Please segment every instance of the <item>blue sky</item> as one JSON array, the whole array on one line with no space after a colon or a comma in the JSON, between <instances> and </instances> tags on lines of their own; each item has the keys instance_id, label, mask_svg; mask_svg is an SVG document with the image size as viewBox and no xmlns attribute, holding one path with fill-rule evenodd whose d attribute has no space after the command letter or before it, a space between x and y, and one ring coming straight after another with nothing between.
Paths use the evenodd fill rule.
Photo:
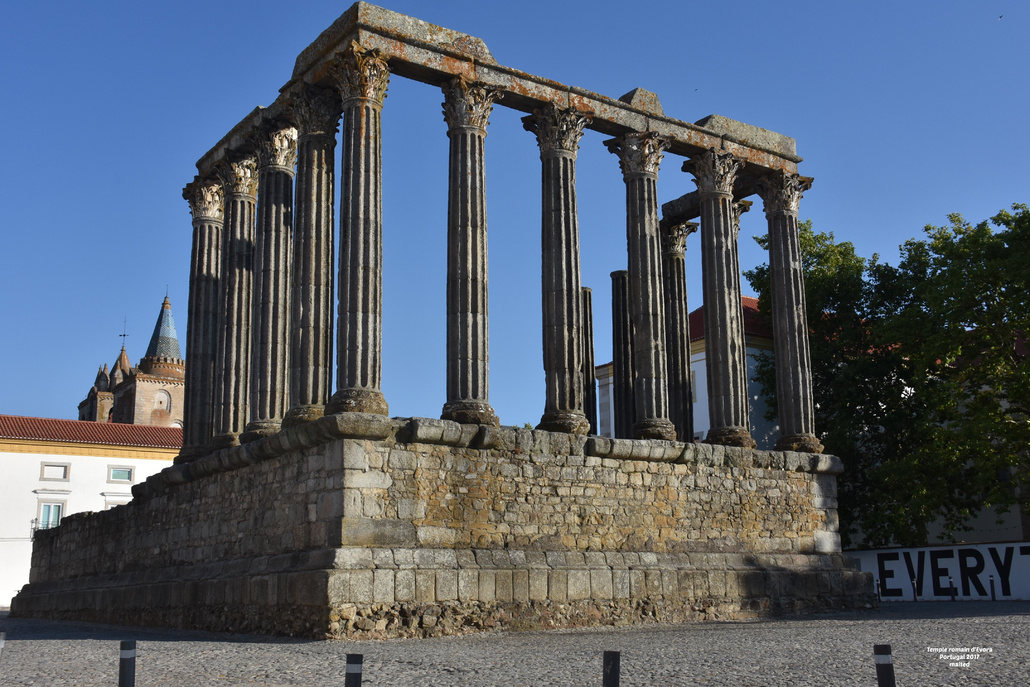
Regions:
<instances>
[{"instance_id":1,"label":"blue sky","mask_svg":"<svg viewBox=\"0 0 1030 687\"><path fill-rule=\"evenodd\" d=\"M803 174L816 178L801 204L801 217L855 245L859 254L896 260L898 245L955 211L977 221L1030 196L1030 138L1026 132L1030 96L1030 4L1017 0L989 2L536 2L394 0L381 5L482 38L501 64L616 98L638 86L658 93L667 115L691 122L715 113L795 137ZM0 218L0 333L0 413L73 418L100 365L116 360L125 319L127 350L134 363L143 355L167 288L185 346L191 224L181 189L195 174L195 161L255 106L270 104L290 75L296 55L349 6L346 2L49 2L0 2L0 118L7 157L0 171L5 200ZM394 416L437 416L444 401L444 300L447 141L439 89L393 77L384 110L384 391ZM534 138L520 124L521 113L496 107L486 143L490 266L492 402L504 424L536 423L544 407L540 320L539 158ZM605 150L601 133L585 134L577 167L584 285L594 288L596 361L610 360L610 271L625 268L624 189L616 158ZM742 222L740 263L746 269L765 260L750 237L766 231L760 200ZM695 189L679 158L668 155L659 176L661 202ZM690 308L701 305L699 246L696 234L688 243Z\"/></svg>"}]
</instances>

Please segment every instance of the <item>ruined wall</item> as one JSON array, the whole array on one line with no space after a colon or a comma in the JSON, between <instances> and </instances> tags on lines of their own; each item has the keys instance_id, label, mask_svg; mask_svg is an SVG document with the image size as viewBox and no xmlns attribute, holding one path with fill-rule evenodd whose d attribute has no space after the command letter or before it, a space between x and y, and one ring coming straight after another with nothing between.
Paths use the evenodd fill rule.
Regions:
<instances>
[{"instance_id":1,"label":"ruined wall","mask_svg":"<svg viewBox=\"0 0 1030 687\"><path fill-rule=\"evenodd\" d=\"M856 605L872 600L871 580L848 568L836 544L835 480L838 458L660 441L623 441L508 428L497 429L432 420L392 421L355 415L349 419L329 418L285 431L268 440L224 451L150 479L131 504L102 513L70 516L56 529L36 534L31 582L14 603L15 614L314 635L356 633L388 635L469 631L493 626L538 627L704 617L742 617L762 612Z\"/></svg>"}]
</instances>

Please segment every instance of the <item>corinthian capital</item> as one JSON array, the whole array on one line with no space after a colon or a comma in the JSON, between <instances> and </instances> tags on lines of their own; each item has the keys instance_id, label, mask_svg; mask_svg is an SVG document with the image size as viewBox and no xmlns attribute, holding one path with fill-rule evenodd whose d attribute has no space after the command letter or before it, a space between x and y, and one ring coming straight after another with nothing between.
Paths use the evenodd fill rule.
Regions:
<instances>
[{"instance_id":1,"label":"corinthian capital","mask_svg":"<svg viewBox=\"0 0 1030 687\"><path fill-rule=\"evenodd\" d=\"M732 225L735 237L739 235L740 227L740 221L742 214L749 212L753 204L753 201L744 200L740 200L731 204L732 220Z\"/></svg>"},{"instance_id":2,"label":"corinthian capital","mask_svg":"<svg viewBox=\"0 0 1030 687\"><path fill-rule=\"evenodd\" d=\"M189 204L191 214L194 220L209 220L222 221L223 213L223 193L221 185L216 181L208 179L201 179L198 175L193 181L187 184L183 190L183 197Z\"/></svg>"},{"instance_id":3,"label":"corinthian capital","mask_svg":"<svg viewBox=\"0 0 1030 687\"><path fill-rule=\"evenodd\" d=\"M795 174L778 171L770 175L761 177L758 181L757 190L763 201L766 215L783 214L798 215L799 201L805 191L811 187L813 179Z\"/></svg>"},{"instance_id":4,"label":"corinthian capital","mask_svg":"<svg viewBox=\"0 0 1030 687\"><path fill-rule=\"evenodd\" d=\"M501 88L477 82L473 82L459 76L453 79L443 88L445 96L443 107L444 118L450 130L460 127L474 127L485 133L494 102L501 92Z\"/></svg>"},{"instance_id":5,"label":"corinthian capital","mask_svg":"<svg viewBox=\"0 0 1030 687\"><path fill-rule=\"evenodd\" d=\"M732 194L733 185L737 174L743 166L744 162L731 153L719 153L713 149L693 157L684 163L682 170L693 174L700 193L705 194L717 194L728 195Z\"/></svg>"},{"instance_id":6,"label":"corinthian capital","mask_svg":"<svg viewBox=\"0 0 1030 687\"><path fill-rule=\"evenodd\" d=\"M265 167L272 166L285 168L292 171L296 161L297 151L297 130L291 126L284 126L280 124L270 124L267 129L257 134L256 139L258 153L259 167Z\"/></svg>"},{"instance_id":7,"label":"corinthian capital","mask_svg":"<svg viewBox=\"0 0 1030 687\"><path fill-rule=\"evenodd\" d=\"M246 156L221 163L216 170L227 192L236 195L256 196L258 183L257 172L257 160L252 156Z\"/></svg>"},{"instance_id":8,"label":"corinthian capital","mask_svg":"<svg viewBox=\"0 0 1030 687\"><path fill-rule=\"evenodd\" d=\"M575 154L578 150L580 141L585 127L593 118L590 114L571 109L561 109L550 103L546 108L533 110L533 114L522 118L523 125L526 130L535 133L541 153L552 151L563 151Z\"/></svg>"},{"instance_id":9,"label":"corinthian capital","mask_svg":"<svg viewBox=\"0 0 1030 687\"><path fill-rule=\"evenodd\" d=\"M297 128L299 137L325 135L335 137L339 125L339 121L342 109L339 96L334 90L311 86L306 86L301 93L288 103L285 108L288 117Z\"/></svg>"},{"instance_id":10,"label":"corinthian capital","mask_svg":"<svg viewBox=\"0 0 1030 687\"><path fill-rule=\"evenodd\" d=\"M663 151L667 149L669 143L668 139L654 132L626 133L625 135L604 142L610 153L618 155L623 175L639 174L657 175L660 162L663 157Z\"/></svg>"},{"instance_id":11,"label":"corinthian capital","mask_svg":"<svg viewBox=\"0 0 1030 687\"><path fill-rule=\"evenodd\" d=\"M673 256L683 256L685 252L685 245L687 236L698 230L698 224L694 222L684 222L679 224L670 226L664 229L661 234L662 247L663 253Z\"/></svg>"},{"instance_id":12,"label":"corinthian capital","mask_svg":"<svg viewBox=\"0 0 1030 687\"><path fill-rule=\"evenodd\" d=\"M330 73L338 82L342 100L359 99L371 100L381 106L386 96L386 92L389 81L389 70L386 57L377 49L366 49L353 40L351 46L329 66Z\"/></svg>"}]
</instances>

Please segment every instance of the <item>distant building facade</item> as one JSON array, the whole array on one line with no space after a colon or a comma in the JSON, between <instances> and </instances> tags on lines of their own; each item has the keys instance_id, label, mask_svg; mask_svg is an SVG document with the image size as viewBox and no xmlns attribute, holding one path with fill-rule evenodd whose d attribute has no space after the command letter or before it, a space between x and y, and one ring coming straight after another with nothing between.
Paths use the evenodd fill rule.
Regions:
<instances>
[{"instance_id":1,"label":"distant building facade","mask_svg":"<svg viewBox=\"0 0 1030 687\"><path fill-rule=\"evenodd\" d=\"M182 444L182 429L177 427L159 427L0 415L0 527L0 607L9 607L11 599L28 580L29 575L33 532L57 526L65 515L86 511L102 511L131 501L131 487L170 465Z\"/></svg>"},{"instance_id":2,"label":"distant building facade","mask_svg":"<svg viewBox=\"0 0 1030 687\"><path fill-rule=\"evenodd\" d=\"M137 367L132 367L124 345L110 372L106 364L99 369L94 384L78 407L78 420L182 428L185 378L185 362L182 358L169 299L165 297L152 337L145 355Z\"/></svg>"},{"instance_id":3,"label":"distant building facade","mask_svg":"<svg viewBox=\"0 0 1030 687\"><path fill-rule=\"evenodd\" d=\"M772 332L759 316L757 299L752 297L742 297L748 380L748 399L752 438L756 441L758 450L772 450L780 433L778 423L765 418L767 405L762 394L761 386L754 379L758 358L764 353L772 356L773 349ZM710 426L708 407L707 382L705 360L705 339L703 305L689 314L690 335L690 373L694 436L695 440L703 440ZM596 366L596 374L598 385L598 413L599 435L613 437L615 402L613 387L613 363Z\"/></svg>"}]
</instances>

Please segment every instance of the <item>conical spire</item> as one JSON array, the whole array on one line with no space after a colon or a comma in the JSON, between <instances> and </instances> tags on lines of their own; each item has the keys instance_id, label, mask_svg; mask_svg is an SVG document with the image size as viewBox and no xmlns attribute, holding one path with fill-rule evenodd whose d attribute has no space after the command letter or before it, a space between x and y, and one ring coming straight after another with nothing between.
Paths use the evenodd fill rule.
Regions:
<instances>
[{"instance_id":1,"label":"conical spire","mask_svg":"<svg viewBox=\"0 0 1030 687\"><path fill-rule=\"evenodd\" d=\"M181 360L181 354L180 347L176 332L169 299L166 295L150 342L144 358L166 358L174 360Z\"/></svg>"},{"instance_id":2,"label":"conical spire","mask_svg":"<svg viewBox=\"0 0 1030 687\"><path fill-rule=\"evenodd\" d=\"M113 368L112 375L116 372L122 372L123 377L129 375L131 371L131 364L126 352L125 346L123 344L119 355L114 364Z\"/></svg>"},{"instance_id":3,"label":"conical spire","mask_svg":"<svg viewBox=\"0 0 1030 687\"><path fill-rule=\"evenodd\" d=\"M109 385L109 376L106 364L98 369L98 373L94 383L94 386L99 392L108 391Z\"/></svg>"}]
</instances>

